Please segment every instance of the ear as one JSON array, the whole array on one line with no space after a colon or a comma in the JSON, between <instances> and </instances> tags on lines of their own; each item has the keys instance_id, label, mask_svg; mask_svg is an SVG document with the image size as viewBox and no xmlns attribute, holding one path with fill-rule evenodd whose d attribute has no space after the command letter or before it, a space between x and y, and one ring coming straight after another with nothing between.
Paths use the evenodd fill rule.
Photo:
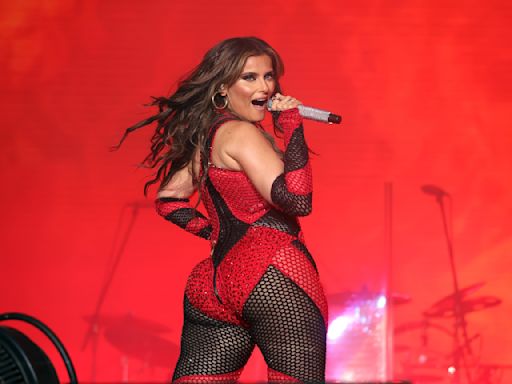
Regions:
<instances>
[{"instance_id":1,"label":"ear","mask_svg":"<svg viewBox=\"0 0 512 384\"><path fill-rule=\"evenodd\" d=\"M221 84L219 90L219 91L221 95L222 96L226 96L227 92L226 88L224 84Z\"/></svg>"}]
</instances>

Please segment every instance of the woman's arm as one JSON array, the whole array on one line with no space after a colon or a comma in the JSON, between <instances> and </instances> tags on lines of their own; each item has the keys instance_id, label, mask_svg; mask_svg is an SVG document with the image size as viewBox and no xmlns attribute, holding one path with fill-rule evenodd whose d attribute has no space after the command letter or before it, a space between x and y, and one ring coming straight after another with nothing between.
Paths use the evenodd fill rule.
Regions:
<instances>
[{"instance_id":1,"label":"woman's arm","mask_svg":"<svg viewBox=\"0 0 512 384\"><path fill-rule=\"evenodd\" d=\"M304 216L310 214L312 210L312 172L309 157L309 151L305 142L302 119L297 108L282 111L279 116L278 121L284 131L284 140L285 146L284 159L284 172L276 178L272 185L271 192L272 201L280 206L287 207L284 212L296 216Z\"/></svg>"},{"instance_id":2,"label":"woman's arm","mask_svg":"<svg viewBox=\"0 0 512 384\"><path fill-rule=\"evenodd\" d=\"M167 220L195 235L206 239L210 238L212 228L207 218L197 210L191 206L189 198L195 191L192 174L192 163L176 173L168 184L159 190L155 204L157 212Z\"/></svg>"}]
</instances>

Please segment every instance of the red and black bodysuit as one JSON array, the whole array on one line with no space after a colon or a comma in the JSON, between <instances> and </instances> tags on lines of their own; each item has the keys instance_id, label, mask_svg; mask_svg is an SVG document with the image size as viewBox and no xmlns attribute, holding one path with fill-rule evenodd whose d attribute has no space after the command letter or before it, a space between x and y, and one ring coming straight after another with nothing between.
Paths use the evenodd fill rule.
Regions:
<instances>
[{"instance_id":1,"label":"red and black bodysuit","mask_svg":"<svg viewBox=\"0 0 512 384\"><path fill-rule=\"evenodd\" d=\"M212 125L208 139L208 171L201 190L208 218L192 208L187 199L159 198L156 203L158 212L167 219L194 234L210 240L212 247L211 257L199 263L189 276L184 299L185 316L181 342L181 353L173 377L173 382L233 382L237 380L255 345L259 347L268 366L269 381L302 382L324 382L327 317L327 305L313 258L306 248L297 217L310 214L312 181L308 150L304 140L302 119L296 108L279 113L279 122L284 130L285 149L284 156L284 172L273 183L271 193L273 205L269 204L256 190L244 172L217 168L211 162L211 151L216 131L224 122L238 118L231 115L221 115Z\"/></svg>"}]
</instances>

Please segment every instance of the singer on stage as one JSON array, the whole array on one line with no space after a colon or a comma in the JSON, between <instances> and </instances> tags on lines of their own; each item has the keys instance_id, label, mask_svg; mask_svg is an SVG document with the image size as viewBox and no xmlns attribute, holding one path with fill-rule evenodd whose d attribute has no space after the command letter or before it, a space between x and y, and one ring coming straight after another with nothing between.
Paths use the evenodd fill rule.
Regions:
<instances>
[{"instance_id":1,"label":"singer on stage","mask_svg":"<svg viewBox=\"0 0 512 384\"><path fill-rule=\"evenodd\" d=\"M298 111L299 100L283 95L279 83L283 70L282 60L275 50L258 37L230 38L211 48L200 63L169 97L156 98L154 102L160 112L128 129L120 142L131 132L151 123L157 124L144 165L157 169L156 175L145 186L145 190L156 182L159 186L155 209L161 216L187 231L208 241L211 246L211 254L195 266L188 279L184 297L184 322L181 340L181 352L173 377L175 383L236 382L255 345L260 348L267 364L269 382L324 382L327 318L327 305L314 261L305 244L298 217L309 215L312 209L312 175L308 148L305 141L301 116ZM274 126L284 139L284 153L278 149L271 136L262 129L260 123L264 118L270 97ZM199 212L189 199L197 190L206 210L206 216Z\"/></svg>"}]
</instances>

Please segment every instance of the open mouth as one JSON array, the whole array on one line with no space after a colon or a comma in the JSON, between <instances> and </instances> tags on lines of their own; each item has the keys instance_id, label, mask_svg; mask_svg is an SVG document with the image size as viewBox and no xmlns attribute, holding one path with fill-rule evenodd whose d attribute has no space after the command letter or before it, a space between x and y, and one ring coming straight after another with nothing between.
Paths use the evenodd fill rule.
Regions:
<instances>
[{"instance_id":1,"label":"open mouth","mask_svg":"<svg viewBox=\"0 0 512 384\"><path fill-rule=\"evenodd\" d=\"M266 104L267 100L268 99L255 99L251 101L253 105L262 107L263 106Z\"/></svg>"}]
</instances>

